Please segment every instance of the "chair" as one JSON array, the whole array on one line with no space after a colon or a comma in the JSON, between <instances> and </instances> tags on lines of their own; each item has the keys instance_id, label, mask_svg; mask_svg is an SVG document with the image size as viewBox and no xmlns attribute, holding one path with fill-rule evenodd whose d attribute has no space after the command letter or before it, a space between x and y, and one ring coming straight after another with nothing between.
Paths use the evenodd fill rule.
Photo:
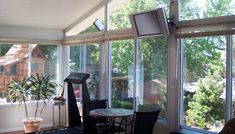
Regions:
<instances>
[{"instance_id":1,"label":"chair","mask_svg":"<svg viewBox=\"0 0 235 134\"><path fill-rule=\"evenodd\" d=\"M154 128L154 124L157 122L159 113L160 113L160 108L159 110L148 112L135 112L134 114L133 121L131 129L131 133L134 134L152 134L153 128Z\"/></svg>"},{"instance_id":2,"label":"chair","mask_svg":"<svg viewBox=\"0 0 235 134\"><path fill-rule=\"evenodd\" d=\"M96 127L97 123L103 122L106 123L107 121L106 119L98 120L98 119L94 117L89 115L89 112L94 109L102 108L106 108L107 106L107 102L108 100L106 99L104 100L97 100L89 101L86 103L87 111L83 111L86 113L82 114L85 116L83 118L84 132L89 133L95 134L98 133Z\"/></svg>"},{"instance_id":3,"label":"chair","mask_svg":"<svg viewBox=\"0 0 235 134\"><path fill-rule=\"evenodd\" d=\"M227 122L223 128L218 134L235 134L235 118L230 119L228 122Z\"/></svg>"},{"instance_id":4,"label":"chair","mask_svg":"<svg viewBox=\"0 0 235 134\"><path fill-rule=\"evenodd\" d=\"M89 112L92 110L100 108L107 108L107 106L108 100L107 99L103 100L96 100L90 101L87 103L87 107L88 113L84 115L88 116L84 118L86 123L87 129L84 131L93 134L100 133L105 134L111 132L113 133L123 131L125 130L119 126L115 126L112 128L110 128L110 126L109 122L107 118L97 118L89 115Z\"/></svg>"}]
</instances>

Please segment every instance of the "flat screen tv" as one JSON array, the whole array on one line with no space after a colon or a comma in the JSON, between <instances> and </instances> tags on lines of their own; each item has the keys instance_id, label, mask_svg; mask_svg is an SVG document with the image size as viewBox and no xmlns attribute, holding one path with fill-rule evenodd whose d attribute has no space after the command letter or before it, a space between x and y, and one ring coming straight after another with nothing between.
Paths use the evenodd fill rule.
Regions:
<instances>
[{"instance_id":1,"label":"flat screen tv","mask_svg":"<svg viewBox=\"0 0 235 134\"><path fill-rule=\"evenodd\" d=\"M137 38L147 37L152 36L168 36L169 34L169 32L167 20L164 9L162 8L158 8L154 10L137 13L131 14L129 16L133 30Z\"/></svg>"}]
</instances>

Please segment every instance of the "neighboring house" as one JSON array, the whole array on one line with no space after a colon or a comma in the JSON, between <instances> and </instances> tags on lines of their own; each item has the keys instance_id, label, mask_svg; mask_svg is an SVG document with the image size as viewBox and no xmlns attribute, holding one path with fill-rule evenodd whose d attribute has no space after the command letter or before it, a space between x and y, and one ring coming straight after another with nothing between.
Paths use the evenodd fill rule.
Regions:
<instances>
[{"instance_id":1,"label":"neighboring house","mask_svg":"<svg viewBox=\"0 0 235 134\"><path fill-rule=\"evenodd\" d=\"M29 54L29 46L25 44L14 44L8 51L5 55L0 57L0 93L5 93L6 91L6 85L13 79L17 79L28 76L28 72L29 66L28 68ZM32 62L31 66L31 70L32 74L37 74L35 73L43 74L44 72L44 66L46 61L45 58L38 47L37 48L37 44L33 44L32 43L31 48L33 51L33 53L31 55L31 62Z\"/></svg>"}]
</instances>

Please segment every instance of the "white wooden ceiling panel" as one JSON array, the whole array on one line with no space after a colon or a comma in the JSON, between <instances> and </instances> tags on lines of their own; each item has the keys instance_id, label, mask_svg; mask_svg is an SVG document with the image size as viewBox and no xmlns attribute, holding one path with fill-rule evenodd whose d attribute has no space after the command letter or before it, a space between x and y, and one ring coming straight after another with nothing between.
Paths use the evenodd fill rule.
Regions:
<instances>
[{"instance_id":1,"label":"white wooden ceiling panel","mask_svg":"<svg viewBox=\"0 0 235 134\"><path fill-rule=\"evenodd\" d=\"M104 1L102 0L0 0L0 26L5 26L24 27L37 28L48 29L52 29L63 30L81 17L85 15L86 14L102 2Z\"/></svg>"}]
</instances>

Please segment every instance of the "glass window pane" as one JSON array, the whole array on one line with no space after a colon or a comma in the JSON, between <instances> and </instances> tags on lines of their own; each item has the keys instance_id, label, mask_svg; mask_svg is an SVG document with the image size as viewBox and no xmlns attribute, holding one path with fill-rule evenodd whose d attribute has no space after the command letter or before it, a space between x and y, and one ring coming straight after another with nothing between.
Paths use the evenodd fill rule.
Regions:
<instances>
[{"instance_id":1,"label":"glass window pane","mask_svg":"<svg viewBox=\"0 0 235 134\"><path fill-rule=\"evenodd\" d=\"M130 28L131 26L129 19L129 14L143 11L150 10L160 7L164 7L167 12L167 16L168 14L169 6L167 5L171 2L168 0L157 0L159 1L153 0L128 0L122 1L118 0L114 0L110 2L108 6L108 9L110 13L109 15L110 15L109 21L110 23L110 29L119 29Z\"/></svg>"},{"instance_id":2,"label":"glass window pane","mask_svg":"<svg viewBox=\"0 0 235 134\"><path fill-rule=\"evenodd\" d=\"M226 73L226 41L225 37L221 36L212 37L192 38L182 40L182 44L184 49L183 62L184 67L183 80L183 94L184 92L183 101L183 113L181 123L186 126L202 129L210 131L214 131L218 132L222 128L224 124L225 114L225 105Z\"/></svg>"},{"instance_id":3,"label":"glass window pane","mask_svg":"<svg viewBox=\"0 0 235 134\"><path fill-rule=\"evenodd\" d=\"M104 29L104 7L102 7L102 8L98 10L93 14L86 19L84 19L84 21L81 21L83 22L79 24L78 34L90 33L94 32L103 31Z\"/></svg>"},{"instance_id":4,"label":"glass window pane","mask_svg":"<svg viewBox=\"0 0 235 134\"><path fill-rule=\"evenodd\" d=\"M89 79L87 81L88 88L91 99L98 99L99 97L98 90L99 92L99 86L100 74L99 76L100 68L100 45L98 44L92 44L88 45L84 45L74 46L70 46L70 55L69 64L70 72L82 72L89 73L90 75ZM81 96L80 92L80 88L78 85L74 85L75 87L75 94L77 98L80 98Z\"/></svg>"},{"instance_id":5,"label":"glass window pane","mask_svg":"<svg viewBox=\"0 0 235 134\"><path fill-rule=\"evenodd\" d=\"M59 50L58 52L59 46L55 45L37 45L36 47L32 49L32 53L31 67L31 74L35 74L37 73L47 75L53 75L54 80L57 81L58 77L58 68L59 60L58 62L59 56Z\"/></svg>"},{"instance_id":6,"label":"glass window pane","mask_svg":"<svg viewBox=\"0 0 235 134\"><path fill-rule=\"evenodd\" d=\"M111 54L112 72L112 80L111 84L112 98L112 107L116 107L120 108L121 107L123 108L132 109L133 101L133 92L134 72L133 68L134 58L134 44L133 40L122 40L120 41L113 41L112 44Z\"/></svg>"},{"instance_id":7,"label":"glass window pane","mask_svg":"<svg viewBox=\"0 0 235 134\"><path fill-rule=\"evenodd\" d=\"M159 108L161 108L161 110L160 117L164 118L166 117L167 97L167 52L168 54L167 47L167 39L162 37L163 38L159 38L153 37L155 38L147 38L139 40L139 49L140 53L137 56L138 61L137 62L138 64L136 72L136 93L138 97L139 106L139 110L150 111L155 110Z\"/></svg>"},{"instance_id":8,"label":"glass window pane","mask_svg":"<svg viewBox=\"0 0 235 134\"><path fill-rule=\"evenodd\" d=\"M180 9L179 14L180 20L187 20L198 19L215 17L222 16L235 15L235 0L180 0Z\"/></svg>"},{"instance_id":9,"label":"glass window pane","mask_svg":"<svg viewBox=\"0 0 235 134\"><path fill-rule=\"evenodd\" d=\"M0 64L1 68L0 75L0 103L3 103L10 102L9 98L7 96L7 90L6 86L12 79L16 80L21 79L24 77L28 77L28 61L29 55L28 57L29 49L29 45L25 44L1 44L0 47Z\"/></svg>"}]
</instances>

